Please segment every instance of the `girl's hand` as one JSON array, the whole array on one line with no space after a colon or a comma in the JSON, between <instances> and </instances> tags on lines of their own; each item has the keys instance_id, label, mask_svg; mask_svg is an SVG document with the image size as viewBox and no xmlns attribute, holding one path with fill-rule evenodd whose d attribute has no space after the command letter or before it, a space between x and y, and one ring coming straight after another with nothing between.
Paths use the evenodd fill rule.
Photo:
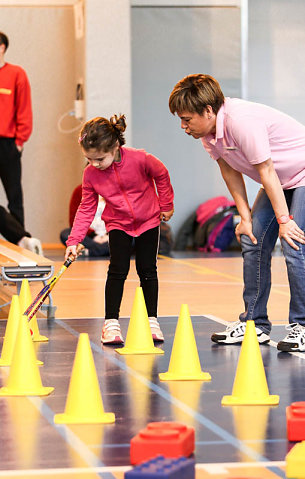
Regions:
<instances>
[{"instance_id":1,"label":"girl's hand","mask_svg":"<svg viewBox=\"0 0 305 479\"><path fill-rule=\"evenodd\" d=\"M163 221L169 221L169 220L172 216L174 212L174 209L171 210L166 212L161 212L160 215L160 220Z\"/></svg>"},{"instance_id":2,"label":"girl's hand","mask_svg":"<svg viewBox=\"0 0 305 479\"><path fill-rule=\"evenodd\" d=\"M65 259L66 261L71 254L74 258L75 259L78 255L77 250L77 246L75 245L71 245L66 248L65 256L64 260Z\"/></svg>"},{"instance_id":3,"label":"girl's hand","mask_svg":"<svg viewBox=\"0 0 305 479\"><path fill-rule=\"evenodd\" d=\"M251 240L253 244L257 244L257 240L253 234L252 229L252 221L248 221L242 220L241 221L236 227L235 230L235 234L238 242L240 243L240 238L241 234L244 234L248 236Z\"/></svg>"},{"instance_id":4,"label":"girl's hand","mask_svg":"<svg viewBox=\"0 0 305 479\"><path fill-rule=\"evenodd\" d=\"M298 226L295 221L291 219L291 220L284 224L280 224L279 227L279 238L281 239L283 238L293 249L298 250L299 250L299 246L297 246L293 240L294 240L302 244L305 244L305 236L304 231L301 230Z\"/></svg>"}]
</instances>

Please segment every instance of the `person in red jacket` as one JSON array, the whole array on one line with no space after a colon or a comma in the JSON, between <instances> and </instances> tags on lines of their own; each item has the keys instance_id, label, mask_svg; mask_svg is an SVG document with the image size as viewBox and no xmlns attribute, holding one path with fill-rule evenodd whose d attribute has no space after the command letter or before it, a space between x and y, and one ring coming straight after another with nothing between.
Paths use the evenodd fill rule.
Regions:
<instances>
[{"instance_id":1,"label":"person in red jacket","mask_svg":"<svg viewBox=\"0 0 305 479\"><path fill-rule=\"evenodd\" d=\"M25 71L19 66L8 63L6 63L4 57L9 44L8 38L4 33L0 32L0 177L4 187L8 202L8 208L11 214L24 226L24 219L23 196L21 181L21 156L23 148L23 144L28 140L32 131L32 113L30 84Z\"/></svg>"},{"instance_id":2,"label":"person in red jacket","mask_svg":"<svg viewBox=\"0 0 305 479\"><path fill-rule=\"evenodd\" d=\"M76 247L83 240L96 212L99 195L104 198L106 205L102 215L109 237L110 261L105 290L105 319L101 339L103 344L122 344L123 340L118 319L125 281L129 270L131 252L134 243L137 270L144 295L153 339L162 342L164 338L157 319L158 286L157 267L157 256L160 224L161 220L168 221L174 213L173 202L174 195L168 171L161 161L144 150L124 147L125 142L124 133L126 126L125 116L114 116L109 119L98 117L86 122L81 131L79 141L82 150L89 164L84 171L82 185L82 199L75 217L71 233L67 241L66 260L70 254L77 256Z\"/></svg>"},{"instance_id":3,"label":"person in red jacket","mask_svg":"<svg viewBox=\"0 0 305 479\"><path fill-rule=\"evenodd\" d=\"M108 235L105 226L105 224L101 217L105 204L104 200L100 197L95 217L85 237L82 242L85 248L85 255L91 257L98 257L109 256L109 250ZM82 185L78 185L73 191L70 201L69 208L69 223L70 227L65 229L60 232L60 236L61 242L65 245L70 234L75 216L82 197Z\"/></svg>"}]
</instances>

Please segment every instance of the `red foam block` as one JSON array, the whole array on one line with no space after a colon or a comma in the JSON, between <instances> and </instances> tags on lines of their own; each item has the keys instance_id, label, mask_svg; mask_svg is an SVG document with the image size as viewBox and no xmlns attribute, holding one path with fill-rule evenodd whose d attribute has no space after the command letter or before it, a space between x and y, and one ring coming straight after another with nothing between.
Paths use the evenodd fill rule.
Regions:
<instances>
[{"instance_id":1,"label":"red foam block","mask_svg":"<svg viewBox=\"0 0 305 479\"><path fill-rule=\"evenodd\" d=\"M172 422L152 422L147 425L145 429L141 430L138 434L131 439L130 446L130 458L131 464L137 464L155 457L160 454L167 458L176 458L181 456L188 457L194 452L195 446L195 434L194 429L186 426L180 423Z\"/></svg>"},{"instance_id":2,"label":"red foam block","mask_svg":"<svg viewBox=\"0 0 305 479\"><path fill-rule=\"evenodd\" d=\"M286 408L287 432L287 437L289 441L301 441L305 440L305 401L295 402Z\"/></svg>"}]
</instances>

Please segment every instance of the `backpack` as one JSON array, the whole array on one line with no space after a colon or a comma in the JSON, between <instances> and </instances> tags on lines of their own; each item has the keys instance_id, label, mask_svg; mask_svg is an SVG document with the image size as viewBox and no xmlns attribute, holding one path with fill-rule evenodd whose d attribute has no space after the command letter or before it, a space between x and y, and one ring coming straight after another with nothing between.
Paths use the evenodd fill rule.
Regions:
<instances>
[{"instance_id":1,"label":"backpack","mask_svg":"<svg viewBox=\"0 0 305 479\"><path fill-rule=\"evenodd\" d=\"M184 222L176 235L174 249L178 251L184 251L188 248L194 248L194 236L198 225L196 211L193 211Z\"/></svg>"},{"instance_id":2,"label":"backpack","mask_svg":"<svg viewBox=\"0 0 305 479\"><path fill-rule=\"evenodd\" d=\"M211 199L200 205L197 209L197 217L198 225L195 233L194 242L196 248L201 251L208 252L214 251L215 252L223 251L229 248L235 237L235 233L234 216L239 214L234 202L229 200L226 197L220 196Z\"/></svg>"},{"instance_id":3,"label":"backpack","mask_svg":"<svg viewBox=\"0 0 305 479\"><path fill-rule=\"evenodd\" d=\"M161 220L160 227L160 233L159 248L158 253L164 255L169 255L172 249L174 241L173 240L172 232L170 226L166 223L162 221Z\"/></svg>"}]
</instances>

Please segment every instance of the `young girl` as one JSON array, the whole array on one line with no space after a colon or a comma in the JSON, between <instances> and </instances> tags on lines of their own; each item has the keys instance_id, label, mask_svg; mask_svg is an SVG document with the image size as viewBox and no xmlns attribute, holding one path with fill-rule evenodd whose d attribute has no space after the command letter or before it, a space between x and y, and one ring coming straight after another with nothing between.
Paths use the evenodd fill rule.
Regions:
<instances>
[{"instance_id":1,"label":"young girl","mask_svg":"<svg viewBox=\"0 0 305 479\"><path fill-rule=\"evenodd\" d=\"M168 221L173 214L173 190L168 172L160 160L143 150L124 147L125 141L123 134L126 128L125 115L118 117L114 115L109 120L99 117L90 120L83 127L80 134L79 143L89 164L84 170L82 186L82 199L75 217L71 233L68 238L65 259L71 254L77 256L76 247L84 238L96 212L99 194L107 202L102 217L109 235L110 261L105 290L105 319L101 338L102 344L120 344L124 342L118 320L124 285L130 266L130 258L134 241L136 261L136 268L145 299L153 340L158 341L164 340L157 318L158 282L156 265L159 239L159 226L161 220Z\"/></svg>"}]
</instances>

